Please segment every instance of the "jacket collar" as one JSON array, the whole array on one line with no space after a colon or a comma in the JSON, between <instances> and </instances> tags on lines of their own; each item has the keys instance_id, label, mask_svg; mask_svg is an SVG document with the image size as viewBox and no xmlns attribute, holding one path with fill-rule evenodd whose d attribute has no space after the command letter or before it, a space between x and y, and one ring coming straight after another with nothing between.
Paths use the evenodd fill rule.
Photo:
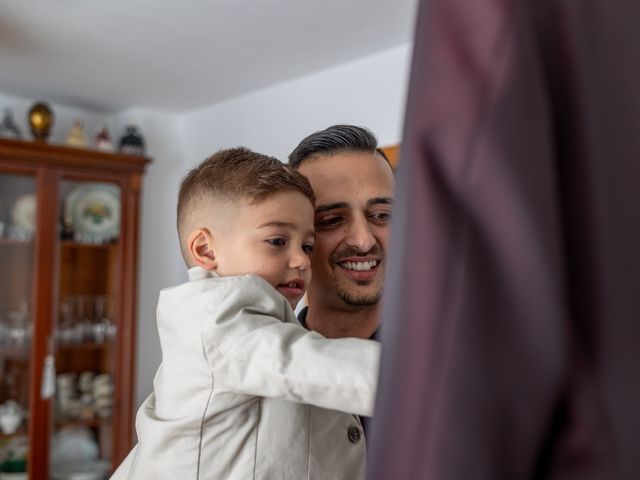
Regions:
<instances>
[{"instance_id":1,"label":"jacket collar","mask_svg":"<svg viewBox=\"0 0 640 480\"><path fill-rule=\"evenodd\" d=\"M202 279L219 277L217 272L204 269L204 267L196 266L188 269L188 277L189 281L204 280Z\"/></svg>"}]
</instances>

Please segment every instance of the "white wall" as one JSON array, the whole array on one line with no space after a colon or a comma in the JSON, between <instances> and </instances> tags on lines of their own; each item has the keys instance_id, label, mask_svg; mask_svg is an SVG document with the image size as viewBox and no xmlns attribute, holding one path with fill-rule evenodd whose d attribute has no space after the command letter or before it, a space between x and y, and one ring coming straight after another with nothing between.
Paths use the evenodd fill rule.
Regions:
<instances>
[{"instance_id":1,"label":"white wall","mask_svg":"<svg viewBox=\"0 0 640 480\"><path fill-rule=\"evenodd\" d=\"M158 294L162 288L180 283L186 279L186 272L179 250L179 245L176 232L176 201L179 182L186 169L178 124L178 118L174 115L150 110L136 109L125 112L117 117L117 122L123 125L131 123L139 126L145 138L147 146L147 153L152 159L144 178L142 197L141 233L139 251L138 313L136 363L136 408L152 390L154 376L161 359L161 355L155 317Z\"/></svg>"},{"instance_id":2,"label":"white wall","mask_svg":"<svg viewBox=\"0 0 640 480\"><path fill-rule=\"evenodd\" d=\"M285 160L288 154L302 138L315 131L337 123L347 123L366 126L376 133L381 145L397 144L401 137L411 49L410 45L405 45L217 104L178 115L143 109L133 109L117 115L110 115L53 104L56 120L50 141L62 144L75 118L82 118L92 138L99 125L107 124L116 141L127 123L139 124L153 162L148 168L143 185L140 250L138 324L137 329L136 406L151 392L153 379L161 357L155 321L156 303L159 289L185 281L186 273L179 251L175 225L175 208L178 185L187 170L218 149L241 145ZM24 134L28 133L26 113L34 101L0 95L0 106L11 106Z\"/></svg>"},{"instance_id":3,"label":"white wall","mask_svg":"<svg viewBox=\"0 0 640 480\"><path fill-rule=\"evenodd\" d=\"M190 163L195 164L220 148L242 145L286 161L288 155L301 139L313 132L337 123L346 123L365 126L373 130L382 146L399 143L401 135L411 50L408 44L345 64L283 83L183 115L180 120L185 142L185 153Z\"/></svg>"}]
</instances>

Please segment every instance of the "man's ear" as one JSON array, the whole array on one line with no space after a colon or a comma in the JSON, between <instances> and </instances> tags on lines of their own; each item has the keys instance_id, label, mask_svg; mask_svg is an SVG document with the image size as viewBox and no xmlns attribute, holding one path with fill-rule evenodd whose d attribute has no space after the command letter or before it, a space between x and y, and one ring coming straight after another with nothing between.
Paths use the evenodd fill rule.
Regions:
<instances>
[{"instance_id":1,"label":"man's ear","mask_svg":"<svg viewBox=\"0 0 640 480\"><path fill-rule=\"evenodd\" d=\"M217 261L213 249L213 239L210 231L205 228L198 228L191 233L188 239L188 246L189 252L196 265L200 266L208 270L215 270L217 267Z\"/></svg>"}]
</instances>

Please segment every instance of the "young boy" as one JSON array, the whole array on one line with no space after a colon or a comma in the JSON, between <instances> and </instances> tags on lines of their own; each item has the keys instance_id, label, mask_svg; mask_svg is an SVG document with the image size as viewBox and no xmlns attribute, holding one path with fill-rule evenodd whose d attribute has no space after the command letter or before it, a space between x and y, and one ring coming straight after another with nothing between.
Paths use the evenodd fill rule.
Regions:
<instances>
[{"instance_id":1,"label":"young boy","mask_svg":"<svg viewBox=\"0 0 640 480\"><path fill-rule=\"evenodd\" d=\"M364 415L372 415L380 345L372 341L355 339L327 339L298 325L293 310L311 279L310 257L314 241L314 194L306 178L275 159L241 148L219 151L189 173L181 185L178 202L178 230L182 254L189 269L189 282L160 292L157 316L163 359L154 381L154 391L139 409L136 424L139 442L111 478L160 479L282 480L325 479L355 480L363 474L340 468L349 444L362 440L357 419L342 439L327 439L312 409L319 407Z\"/></svg>"}]
</instances>

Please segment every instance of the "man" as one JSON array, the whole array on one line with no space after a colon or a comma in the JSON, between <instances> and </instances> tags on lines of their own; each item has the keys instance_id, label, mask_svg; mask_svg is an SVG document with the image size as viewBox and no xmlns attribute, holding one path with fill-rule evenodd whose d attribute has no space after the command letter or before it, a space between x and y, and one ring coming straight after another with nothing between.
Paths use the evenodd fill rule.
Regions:
<instances>
[{"instance_id":1,"label":"man","mask_svg":"<svg viewBox=\"0 0 640 480\"><path fill-rule=\"evenodd\" d=\"M347 125L335 125L306 137L289 156L289 164L308 178L317 196L315 224L316 230L316 241L312 258L313 279L308 290L308 309L301 311L300 320L305 326L329 338L346 337L371 338L379 324L379 311L386 260L386 254L395 182L390 164L377 148L377 141L374 135L365 128Z\"/></svg>"},{"instance_id":2,"label":"man","mask_svg":"<svg viewBox=\"0 0 640 480\"><path fill-rule=\"evenodd\" d=\"M395 182L393 172L388 161L378 149L376 137L368 129L347 125L335 125L306 137L289 156L289 164L308 178L316 194L315 226L316 240L311 258L313 276L307 292L308 305L298 316L304 326L329 338L349 337L368 338L373 336L379 326L380 302L386 262L386 254ZM341 479L358 480L365 478L366 446L361 421L357 416L310 406L308 410L309 430L321 447L315 451L322 452L321 458L313 458L318 465L340 465Z\"/></svg>"}]
</instances>

